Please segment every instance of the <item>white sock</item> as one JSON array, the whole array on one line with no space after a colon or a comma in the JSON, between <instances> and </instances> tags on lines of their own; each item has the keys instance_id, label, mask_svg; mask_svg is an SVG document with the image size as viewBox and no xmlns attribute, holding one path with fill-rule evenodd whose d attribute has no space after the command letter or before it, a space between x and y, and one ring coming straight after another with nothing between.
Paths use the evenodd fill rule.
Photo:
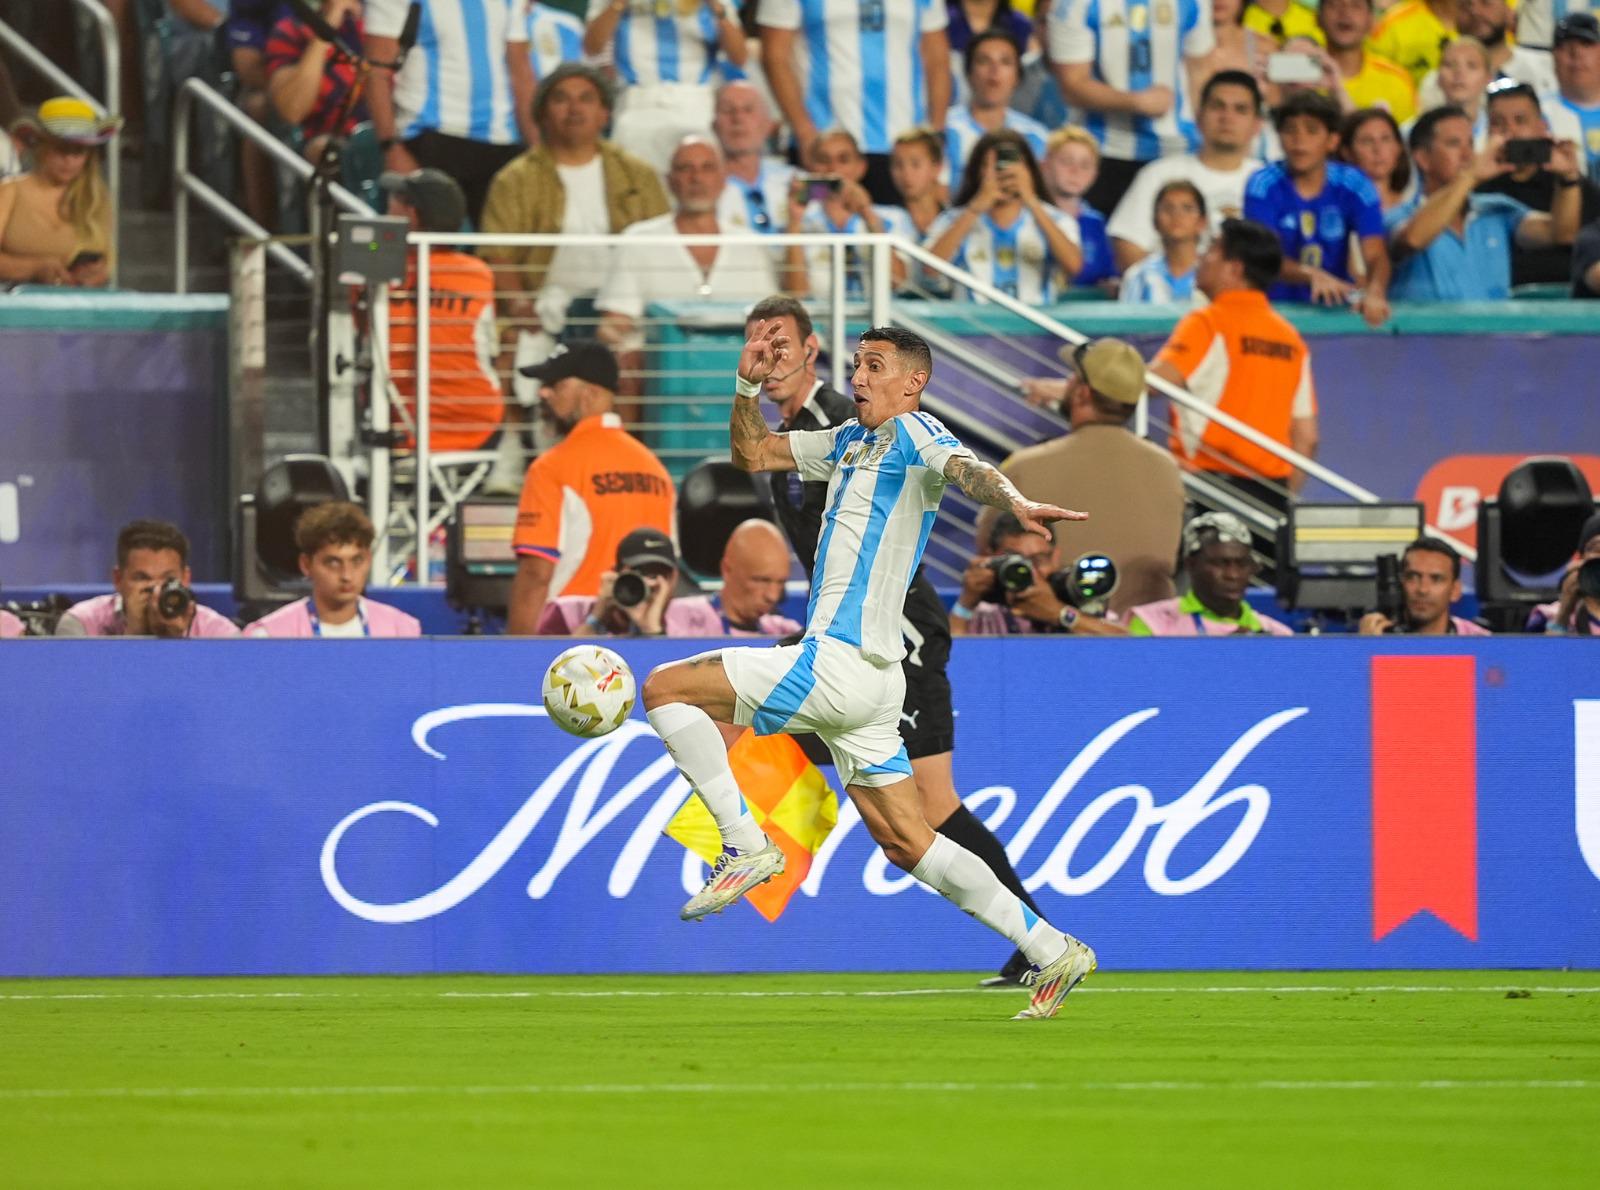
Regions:
<instances>
[{"instance_id":1,"label":"white sock","mask_svg":"<svg viewBox=\"0 0 1600 1190\"><path fill-rule=\"evenodd\" d=\"M743 853L760 850L768 845L768 840L750 813L729 766L726 747L717 726L701 708L683 703L670 703L647 711L646 717L661 739L683 775L706 806L719 829L725 846Z\"/></svg>"},{"instance_id":2,"label":"white sock","mask_svg":"<svg viewBox=\"0 0 1600 1190\"><path fill-rule=\"evenodd\" d=\"M933 842L911 874L966 912L1011 940L1031 962L1042 967L1059 958L1067 947L1066 936L1027 908L1020 899L1004 887L991 870L974 854L944 836L935 834Z\"/></svg>"}]
</instances>

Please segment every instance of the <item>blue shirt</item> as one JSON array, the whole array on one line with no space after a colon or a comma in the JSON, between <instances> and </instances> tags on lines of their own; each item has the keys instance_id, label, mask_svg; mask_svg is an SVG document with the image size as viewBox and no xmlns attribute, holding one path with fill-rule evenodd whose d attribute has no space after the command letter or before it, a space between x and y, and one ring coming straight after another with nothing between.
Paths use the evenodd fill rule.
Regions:
<instances>
[{"instance_id":1,"label":"blue shirt","mask_svg":"<svg viewBox=\"0 0 1600 1190\"><path fill-rule=\"evenodd\" d=\"M1329 160L1322 192L1308 200L1299 194L1284 162L1267 165L1252 175L1245 188L1244 217L1273 229L1281 242L1285 257L1309 268L1319 268L1342 280L1351 280L1349 236L1363 237L1384 235L1384 218L1379 198L1370 181L1353 166ZM1305 302L1310 301L1310 286L1279 283L1269 290L1270 300Z\"/></svg>"},{"instance_id":2,"label":"blue shirt","mask_svg":"<svg viewBox=\"0 0 1600 1190\"><path fill-rule=\"evenodd\" d=\"M1124 276L1119 298L1120 302L1132 304L1175 304L1189 302L1193 296L1197 267L1192 267L1185 273L1176 275L1171 272L1163 253L1158 252L1148 256L1131 266Z\"/></svg>"},{"instance_id":3,"label":"blue shirt","mask_svg":"<svg viewBox=\"0 0 1600 1190\"><path fill-rule=\"evenodd\" d=\"M1106 216L1088 204L1080 202L1077 218L1084 266L1072 282L1076 286L1091 286L1119 274L1109 241Z\"/></svg>"},{"instance_id":4,"label":"blue shirt","mask_svg":"<svg viewBox=\"0 0 1600 1190\"><path fill-rule=\"evenodd\" d=\"M1506 195L1475 193L1470 196L1464 234L1459 237L1451 227L1441 232L1427 248L1398 262L1387 294L1392 300L1423 302L1504 300L1510 295L1511 251L1518 226L1532 210ZM1389 211L1386 220L1391 236L1415 214L1425 200L1420 193Z\"/></svg>"}]
</instances>

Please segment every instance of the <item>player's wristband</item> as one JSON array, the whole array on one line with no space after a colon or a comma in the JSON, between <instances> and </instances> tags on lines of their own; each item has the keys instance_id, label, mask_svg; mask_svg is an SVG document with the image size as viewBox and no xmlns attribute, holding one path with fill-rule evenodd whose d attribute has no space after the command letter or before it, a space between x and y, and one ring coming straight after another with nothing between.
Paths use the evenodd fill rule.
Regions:
<instances>
[{"instance_id":1,"label":"player's wristband","mask_svg":"<svg viewBox=\"0 0 1600 1190\"><path fill-rule=\"evenodd\" d=\"M975 616L975 610L966 607L957 602L951 606L951 614L957 618L966 621L971 621Z\"/></svg>"},{"instance_id":2,"label":"player's wristband","mask_svg":"<svg viewBox=\"0 0 1600 1190\"><path fill-rule=\"evenodd\" d=\"M750 399L758 399L761 392L761 384L746 380L743 376L736 373L736 397Z\"/></svg>"}]
</instances>

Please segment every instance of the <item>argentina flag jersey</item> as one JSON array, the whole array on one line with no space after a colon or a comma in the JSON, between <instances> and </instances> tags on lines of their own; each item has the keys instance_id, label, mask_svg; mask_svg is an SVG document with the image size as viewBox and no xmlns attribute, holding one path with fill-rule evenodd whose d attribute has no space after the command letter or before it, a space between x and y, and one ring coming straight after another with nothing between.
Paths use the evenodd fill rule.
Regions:
<instances>
[{"instance_id":1,"label":"argentina flag jersey","mask_svg":"<svg viewBox=\"0 0 1600 1190\"><path fill-rule=\"evenodd\" d=\"M508 43L525 44L528 34L528 0L422 0L417 44L393 83L398 138L406 141L429 131L484 143L513 145L522 139L516 122L506 54ZM411 0L365 0L365 30L368 36L399 37Z\"/></svg>"},{"instance_id":2,"label":"argentina flag jersey","mask_svg":"<svg viewBox=\"0 0 1600 1190\"><path fill-rule=\"evenodd\" d=\"M620 79L629 86L675 82L702 85L713 82L718 50L718 23L710 7L701 0L631 0L617 27L611 47L613 64ZM591 22L611 6L612 0L591 0L587 16Z\"/></svg>"},{"instance_id":3,"label":"argentina flag jersey","mask_svg":"<svg viewBox=\"0 0 1600 1190\"><path fill-rule=\"evenodd\" d=\"M919 410L900 415L869 431L855 419L826 430L790 432L786 437L801 479L829 483L806 620L806 637L828 637L856 646L866 659L880 666L897 662L905 655L901 618L907 592L929 536L946 484L943 472L951 457L974 457L936 418Z\"/></svg>"},{"instance_id":4,"label":"argentina flag jersey","mask_svg":"<svg viewBox=\"0 0 1600 1190\"><path fill-rule=\"evenodd\" d=\"M1133 113L1112 113L1069 106L1069 121L1087 128L1099 142L1106 157L1139 162L1189 151L1198 144L1183 58L1207 55L1215 46L1209 0L1063 0L1059 17L1053 7L1048 27L1048 51L1051 61L1066 64L1092 64L1092 77L1123 92L1138 92L1157 85L1172 89L1175 102L1165 115L1154 118Z\"/></svg>"},{"instance_id":5,"label":"argentina flag jersey","mask_svg":"<svg viewBox=\"0 0 1600 1190\"><path fill-rule=\"evenodd\" d=\"M1072 279L1061 274L1061 267L1034 215L1024 208L1010 225L1001 226L989 211L980 215L951 262L1012 297L1032 305L1049 304ZM1051 206L1043 207L1046 215L1072 243L1079 243L1078 223L1072 215ZM950 208L935 219L924 240L933 244L961 215L960 209ZM985 301L980 295L963 291L966 300Z\"/></svg>"},{"instance_id":6,"label":"argentina flag jersey","mask_svg":"<svg viewBox=\"0 0 1600 1190\"><path fill-rule=\"evenodd\" d=\"M584 59L582 44L584 32L583 22L573 14L544 3L535 3L530 6L528 21L528 39L535 80L542 79L564 62L578 62Z\"/></svg>"}]
</instances>

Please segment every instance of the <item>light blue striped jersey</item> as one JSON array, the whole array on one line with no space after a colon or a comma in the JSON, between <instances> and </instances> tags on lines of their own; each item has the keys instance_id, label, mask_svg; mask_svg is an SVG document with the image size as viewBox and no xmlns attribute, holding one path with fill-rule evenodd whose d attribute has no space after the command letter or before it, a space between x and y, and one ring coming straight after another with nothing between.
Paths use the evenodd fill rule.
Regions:
<instances>
[{"instance_id":1,"label":"light blue striped jersey","mask_svg":"<svg viewBox=\"0 0 1600 1190\"><path fill-rule=\"evenodd\" d=\"M1139 304L1161 304L1188 303L1192 300L1197 269L1193 267L1179 276L1172 273L1163 254L1159 252L1145 257L1131 266L1123 276L1119 299L1122 303Z\"/></svg>"},{"instance_id":2,"label":"light blue striped jersey","mask_svg":"<svg viewBox=\"0 0 1600 1190\"><path fill-rule=\"evenodd\" d=\"M1087 128L1100 143L1105 156L1120 160L1148 161L1164 155L1187 153L1198 146L1184 59L1206 55L1215 47L1210 5L1206 0L1065 0L1059 16L1053 8L1047 30L1049 59L1062 64L1092 64L1092 77L1123 92L1138 92L1156 85L1174 90L1174 104L1164 116L1153 118L1132 113L1114 113L1069 107L1069 121Z\"/></svg>"},{"instance_id":3,"label":"light blue striped jersey","mask_svg":"<svg viewBox=\"0 0 1600 1190\"><path fill-rule=\"evenodd\" d=\"M814 200L807 204L798 232L809 234L859 235L871 233L872 229L860 214L850 214L841 225L833 222L823 203ZM830 246L818 246L805 249L811 294L830 295L833 254ZM873 209L882 221L884 233L917 244L920 240L915 225L904 208L875 204ZM846 294L850 299L866 296L866 271L871 250L848 247L846 251Z\"/></svg>"},{"instance_id":4,"label":"light blue striped jersey","mask_svg":"<svg viewBox=\"0 0 1600 1190\"><path fill-rule=\"evenodd\" d=\"M584 61L582 45L585 24L576 15L544 3L534 3L530 6L528 20L528 39L535 80L542 79L563 63Z\"/></svg>"},{"instance_id":5,"label":"light blue striped jersey","mask_svg":"<svg viewBox=\"0 0 1600 1190\"><path fill-rule=\"evenodd\" d=\"M879 666L899 662L906 652L900 619L906 595L928 539L946 484L943 471L952 457L974 457L937 419L919 410L899 415L870 431L854 419L826 430L789 432L787 439L802 481L828 481L827 502L818 546L806 622L806 637L829 636L858 647L867 660Z\"/></svg>"},{"instance_id":6,"label":"light blue striped jersey","mask_svg":"<svg viewBox=\"0 0 1600 1190\"><path fill-rule=\"evenodd\" d=\"M671 82L706 85L715 81L718 51L718 26L710 8L699 0L628 0L627 10L618 23L611 47L612 60L619 78L625 85L648 85ZM592 21L611 6L611 0L590 0L587 20Z\"/></svg>"},{"instance_id":7,"label":"light blue striped jersey","mask_svg":"<svg viewBox=\"0 0 1600 1190\"><path fill-rule=\"evenodd\" d=\"M852 133L864 154L887 154L897 133L927 122L926 89L920 41L924 34L944 32L949 21L945 0L761 0L757 16L760 25L796 32L796 66L808 115L818 131L840 126Z\"/></svg>"},{"instance_id":8,"label":"light blue striped jersey","mask_svg":"<svg viewBox=\"0 0 1600 1190\"><path fill-rule=\"evenodd\" d=\"M528 0L421 0L422 16L416 45L394 82L394 99L397 136L406 140L429 131L485 143L514 144L521 140L515 116L507 62L507 45L527 42ZM364 25L367 36L399 37L411 0L366 0Z\"/></svg>"},{"instance_id":9,"label":"light blue striped jersey","mask_svg":"<svg viewBox=\"0 0 1600 1190\"><path fill-rule=\"evenodd\" d=\"M951 262L1018 300L1033 305L1050 303L1073 279L1063 273L1036 218L1025 207L1008 227L999 225L989 211L980 215ZM1077 220L1070 214L1048 205L1043 208L1050 220L1074 243L1080 242ZM961 208L952 208L940 214L926 233L925 242L934 244L962 214ZM985 301L980 295L968 293L967 300Z\"/></svg>"},{"instance_id":10,"label":"light blue striped jersey","mask_svg":"<svg viewBox=\"0 0 1600 1190\"><path fill-rule=\"evenodd\" d=\"M1585 106L1558 94L1546 98L1544 106L1554 134L1561 137L1563 131L1578 142L1580 166L1585 166L1588 179L1600 185L1600 104ZM1562 112L1571 114L1563 117ZM1573 135L1574 127L1578 132Z\"/></svg>"},{"instance_id":11,"label":"light blue striped jersey","mask_svg":"<svg viewBox=\"0 0 1600 1190\"><path fill-rule=\"evenodd\" d=\"M949 109L945 131L946 171L945 180L958 185L972 149L987 130L977 123L967 106L963 105ZM1028 143L1036 159L1042 162L1045 155L1049 130L1037 120L1014 109L1006 108L1003 126L1022 135Z\"/></svg>"}]
</instances>

